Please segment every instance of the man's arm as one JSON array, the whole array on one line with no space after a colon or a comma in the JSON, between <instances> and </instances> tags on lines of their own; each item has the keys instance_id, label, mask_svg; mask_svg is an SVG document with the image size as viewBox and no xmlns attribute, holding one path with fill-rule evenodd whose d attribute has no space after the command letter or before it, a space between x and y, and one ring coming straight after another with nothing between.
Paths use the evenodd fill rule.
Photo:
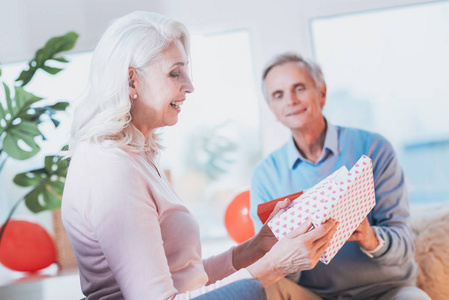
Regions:
<instances>
[{"instance_id":1,"label":"man's arm","mask_svg":"<svg viewBox=\"0 0 449 300\"><path fill-rule=\"evenodd\" d=\"M398 160L390 143L382 138L380 141L373 143L373 153L377 153L373 161L373 167L375 181L376 205L368 218L370 222L371 226L376 226L379 230L377 231L385 243L381 248L372 253L373 258L385 264L402 264L411 260L414 254L414 247L412 235L409 227L407 223L409 218L409 202L404 180L404 175L400 166Z\"/></svg>"},{"instance_id":2,"label":"man's arm","mask_svg":"<svg viewBox=\"0 0 449 300\"><path fill-rule=\"evenodd\" d=\"M260 166L254 170L251 183L250 198L250 215L253 221L256 232L259 232L263 225L259 218L257 214L257 206L260 204L271 200L266 189L264 188L264 184L263 182L265 178L263 177Z\"/></svg>"}]
</instances>

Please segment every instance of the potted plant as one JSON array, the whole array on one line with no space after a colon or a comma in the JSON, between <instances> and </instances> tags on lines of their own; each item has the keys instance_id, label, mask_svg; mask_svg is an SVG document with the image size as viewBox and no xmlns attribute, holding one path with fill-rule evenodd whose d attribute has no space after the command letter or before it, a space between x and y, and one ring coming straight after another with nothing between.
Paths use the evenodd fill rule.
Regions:
<instances>
[{"instance_id":1,"label":"potted plant","mask_svg":"<svg viewBox=\"0 0 449 300\"><path fill-rule=\"evenodd\" d=\"M32 158L41 150L36 138L41 137L44 142L45 138L39 127L41 123L51 121L57 128L60 123L55 117L58 112L65 111L70 104L65 101L60 101L53 104L46 104L43 98L37 96L27 91L26 86L33 78L39 69L53 76L63 70L62 66L70 61L58 55L62 52L70 50L74 47L79 35L74 32L70 32L65 35L54 37L47 41L43 48L37 50L34 57L28 64L28 69L22 71L16 81L17 85L11 88L1 80L1 67L0 71L0 78L4 91L4 99L0 91L0 173L8 159L25 160ZM36 213L47 210L60 209L62 193L67 169L67 162L60 159L58 155L50 155L45 157L43 167L18 174L14 178L14 183L23 187L29 187L30 191L18 200L12 207L0 231L0 244L4 232L17 206L23 201L32 212ZM56 68L49 65L48 62L57 62L61 67Z\"/></svg>"}]
</instances>

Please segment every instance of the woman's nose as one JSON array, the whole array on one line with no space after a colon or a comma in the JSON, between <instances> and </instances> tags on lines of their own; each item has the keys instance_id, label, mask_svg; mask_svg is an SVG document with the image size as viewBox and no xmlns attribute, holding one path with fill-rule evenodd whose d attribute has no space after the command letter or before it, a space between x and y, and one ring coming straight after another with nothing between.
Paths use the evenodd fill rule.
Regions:
<instances>
[{"instance_id":1,"label":"woman's nose","mask_svg":"<svg viewBox=\"0 0 449 300\"><path fill-rule=\"evenodd\" d=\"M189 77L190 76L185 76L185 81L183 85L183 91L187 93L192 93L194 91L194 87Z\"/></svg>"}]
</instances>

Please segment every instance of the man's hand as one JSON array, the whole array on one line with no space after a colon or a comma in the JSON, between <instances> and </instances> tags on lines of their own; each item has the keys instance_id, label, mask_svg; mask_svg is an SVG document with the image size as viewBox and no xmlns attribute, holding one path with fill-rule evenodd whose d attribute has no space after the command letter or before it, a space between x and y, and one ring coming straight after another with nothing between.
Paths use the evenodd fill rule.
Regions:
<instances>
[{"instance_id":1,"label":"man's hand","mask_svg":"<svg viewBox=\"0 0 449 300\"><path fill-rule=\"evenodd\" d=\"M373 228L370 225L367 219L368 218L365 218L358 227L349 238L348 241L356 241L360 247L361 247L369 251L373 250L377 247L379 243Z\"/></svg>"}]
</instances>

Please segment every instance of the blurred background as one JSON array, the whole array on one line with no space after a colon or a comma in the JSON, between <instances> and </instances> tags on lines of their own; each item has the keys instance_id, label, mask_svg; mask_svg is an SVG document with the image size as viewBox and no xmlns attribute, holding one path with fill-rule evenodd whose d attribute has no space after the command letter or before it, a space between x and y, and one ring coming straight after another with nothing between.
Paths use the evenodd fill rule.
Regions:
<instances>
[{"instance_id":1,"label":"blurred background","mask_svg":"<svg viewBox=\"0 0 449 300\"><path fill-rule=\"evenodd\" d=\"M282 0L216 1L196 0L139 1L83 0L0 0L0 60L2 72L1 80L11 86L37 50L51 37L74 31L80 35L75 47L63 56L70 61L64 71L52 77L43 72L37 74L27 89L46 98L49 103L62 100L73 102L85 87L92 51L104 30L116 18L136 10L147 10L161 13L185 23L191 34L191 64L195 93L189 95L180 115L178 126L164 129L162 136L165 148L158 162L170 176L175 189L199 220L206 256L216 253L234 243L228 236L223 220L226 208L235 195L249 188L252 169L260 159L283 144L290 133L274 119L263 98L260 88L261 72L267 61L277 54L288 51L294 51L317 61L322 67L329 90L324 114L334 124L361 128L381 133L393 144L405 172L412 203L423 203L449 200L449 61L449 1L381 0L314 0ZM72 112L70 107L59 115L60 125L57 129L47 124L41 127L48 140L40 142L42 151L32 159L24 161L7 160L0 174L0 224L4 221L13 204L28 191L11 182L17 173L42 166L44 156L55 153L66 143ZM52 219L49 212L33 214L22 203L14 216L37 221L52 233ZM0 265L0 283L5 285L24 274L13 273ZM47 293L39 299L59 299ZM0 101L5 101L2 89Z\"/></svg>"}]
</instances>

